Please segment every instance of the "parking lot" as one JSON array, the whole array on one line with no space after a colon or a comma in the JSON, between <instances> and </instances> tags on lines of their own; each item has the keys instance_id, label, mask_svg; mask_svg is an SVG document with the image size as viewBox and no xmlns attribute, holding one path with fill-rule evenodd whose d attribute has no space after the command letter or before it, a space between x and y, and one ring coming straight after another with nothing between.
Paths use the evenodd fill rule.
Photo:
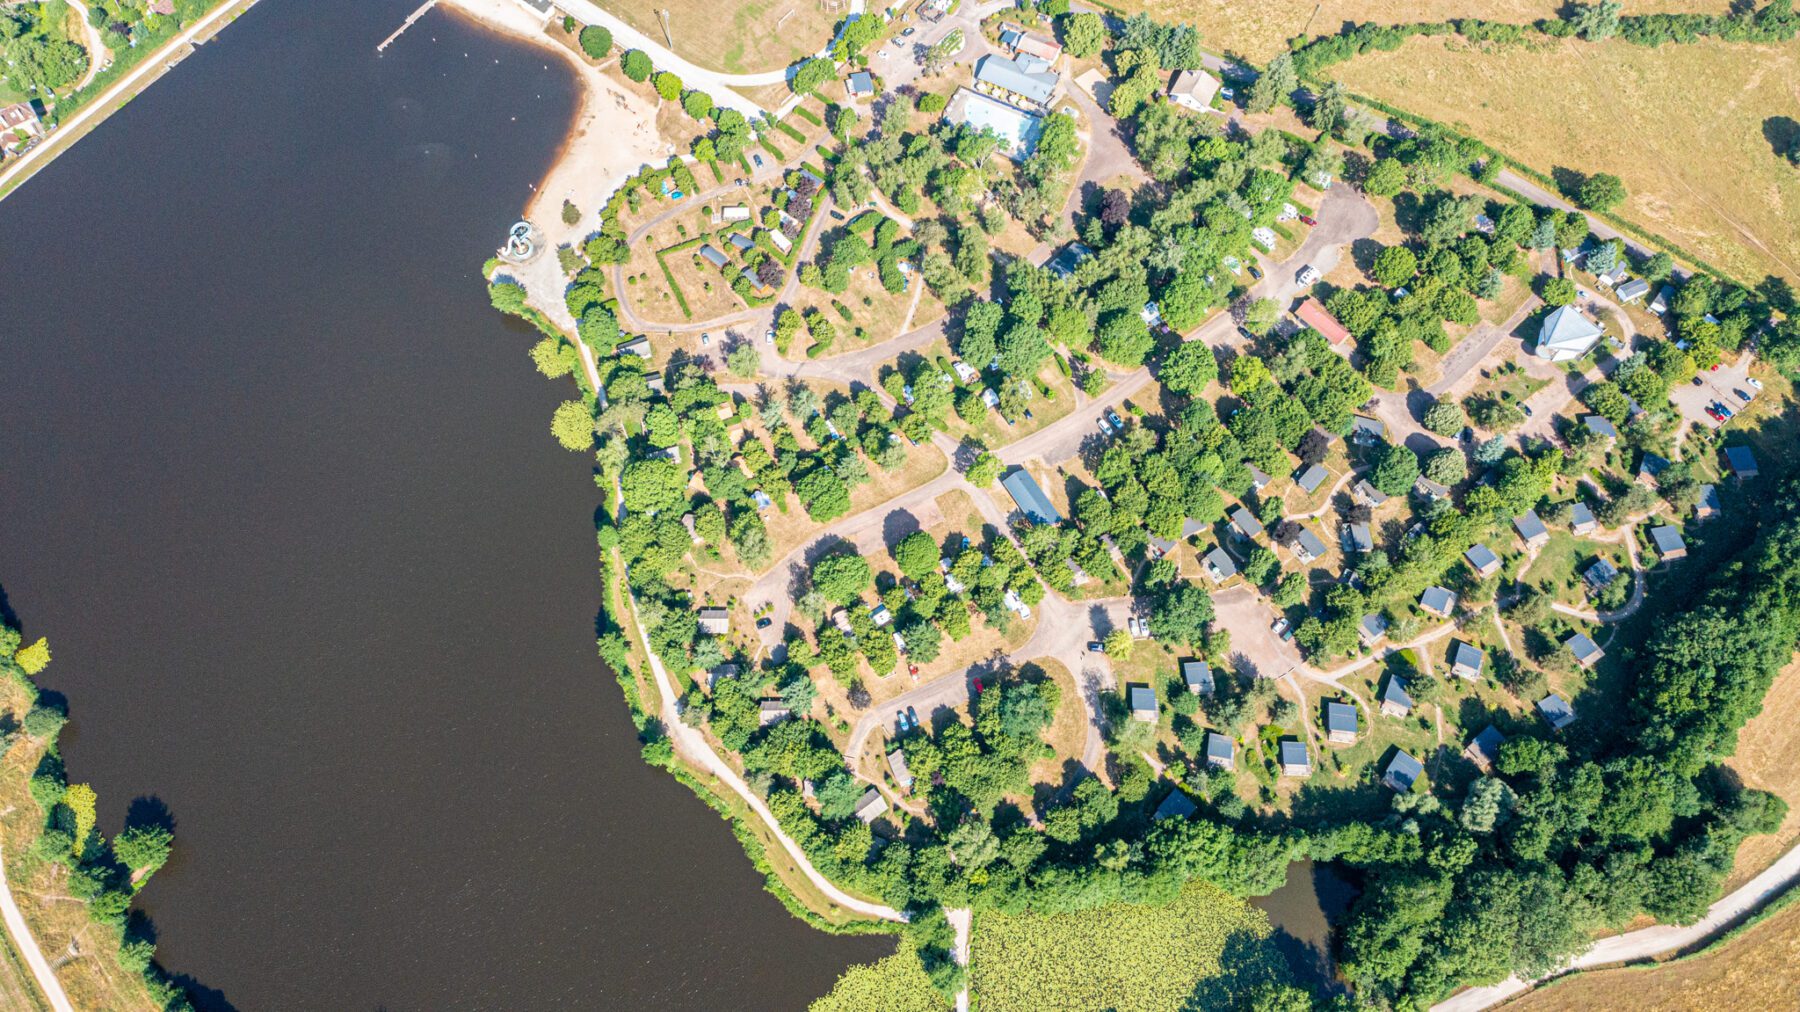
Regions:
<instances>
[{"instance_id":1,"label":"parking lot","mask_svg":"<svg viewBox=\"0 0 1800 1012\"><path fill-rule=\"evenodd\" d=\"M1751 381L1747 371L1752 357L1745 353L1735 361L1720 364L1716 370L1704 370L1697 374L1697 379L1670 389L1670 398L1686 421L1715 429L1721 427L1721 423L1706 413L1706 406L1721 402L1735 412L1740 410L1747 404L1741 393L1760 397L1760 392Z\"/></svg>"}]
</instances>

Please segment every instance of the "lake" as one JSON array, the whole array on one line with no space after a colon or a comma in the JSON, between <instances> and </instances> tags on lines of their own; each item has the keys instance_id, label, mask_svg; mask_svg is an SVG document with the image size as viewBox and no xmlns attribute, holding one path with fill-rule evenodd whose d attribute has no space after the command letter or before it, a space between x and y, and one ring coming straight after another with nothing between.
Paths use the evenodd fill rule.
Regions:
<instances>
[{"instance_id":1,"label":"lake","mask_svg":"<svg viewBox=\"0 0 1800 1012\"><path fill-rule=\"evenodd\" d=\"M166 967L195 981L203 1008L285 1009L796 1008L826 991L843 967L893 951L889 938L838 939L805 927L768 895L727 825L667 774L643 765L619 688L595 658L596 571L590 462L555 445L548 418L573 385L536 376L524 352L536 335L489 309L479 272L542 174L574 115L573 77L550 57L434 10L377 59L373 50L417 0L266 0L0 205L0 261L5 263L0 485L6 603L55 647L45 686L68 696L74 719L62 739L71 777L99 790L102 829L117 831L130 805L166 806L177 825L177 854L144 895Z\"/></svg>"},{"instance_id":2,"label":"lake","mask_svg":"<svg viewBox=\"0 0 1800 1012\"><path fill-rule=\"evenodd\" d=\"M1276 947L1286 958L1299 982L1318 990L1336 987L1337 970L1331 949L1331 933L1334 925L1341 922L1358 892L1357 887L1331 866L1304 860L1289 863L1284 886L1265 896L1252 898L1249 904L1266 912L1274 929L1272 939Z\"/></svg>"}]
</instances>

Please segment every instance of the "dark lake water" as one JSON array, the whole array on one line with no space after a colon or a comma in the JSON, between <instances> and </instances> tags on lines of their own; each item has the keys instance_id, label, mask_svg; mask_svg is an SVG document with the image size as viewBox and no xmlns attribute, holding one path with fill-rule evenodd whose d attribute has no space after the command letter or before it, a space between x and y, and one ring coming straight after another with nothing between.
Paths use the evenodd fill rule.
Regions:
<instances>
[{"instance_id":1,"label":"dark lake water","mask_svg":"<svg viewBox=\"0 0 1800 1012\"><path fill-rule=\"evenodd\" d=\"M1266 896L1251 899L1250 903L1267 914L1274 929L1273 941L1278 951L1284 956L1300 982L1321 990L1335 987L1336 966L1331 950L1331 931L1340 922L1357 894L1357 888L1330 865L1320 865L1308 860L1289 863L1285 885Z\"/></svg>"},{"instance_id":2,"label":"dark lake water","mask_svg":"<svg viewBox=\"0 0 1800 1012\"><path fill-rule=\"evenodd\" d=\"M891 940L828 937L791 918L768 893L724 823L673 779L642 764L619 690L594 657L596 584L589 463L556 447L547 422L569 387L538 378L524 353L533 336L489 310L478 272L550 160L575 110L571 76L546 56L433 11L378 60L372 50L417 0L266 0L0 206L0 447L0 573L9 605L55 648L46 686L68 696L75 717L63 740L72 779L96 785L105 829L115 832L134 799L157 798L177 820L178 852L145 894L167 968L196 980L208 1009L796 1008L825 991L844 966L892 952Z\"/></svg>"}]
</instances>

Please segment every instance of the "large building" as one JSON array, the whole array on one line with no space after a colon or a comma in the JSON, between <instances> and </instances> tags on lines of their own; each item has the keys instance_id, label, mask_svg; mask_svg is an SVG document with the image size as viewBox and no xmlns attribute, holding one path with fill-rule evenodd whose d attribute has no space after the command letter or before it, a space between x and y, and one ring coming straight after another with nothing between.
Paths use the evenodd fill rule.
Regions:
<instances>
[{"instance_id":1,"label":"large building","mask_svg":"<svg viewBox=\"0 0 1800 1012\"><path fill-rule=\"evenodd\" d=\"M972 129L989 131L999 140L1001 150L1014 160L1022 162L1033 152L1041 134L1043 117L984 94L960 87L946 107L943 118L953 123L969 125Z\"/></svg>"},{"instance_id":2,"label":"large building","mask_svg":"<svg viewBox=\"0 0 1800 1012\"><path fill-rule=\"evenodd\" d=\"M1220 86L1219 79L1202 70L1182 70L1175 73L1170 83L1168 92L1170 100L1177 104L1196 111L1209 111Z\"/></svg>"},{"instance_id":3,"label":"large building","mask_svg":"<svg viewBox=\"0 0 1800 1012\"><path fill-rule=\"evenodd\" d=\"M977 62L975 73L976 90L1006 102L1039 109L1049 107L1061 90L1061 76L1051 70L1048 61L1029 55L1020 55L1009 59L989 54Z\"/></svg>"},{"instance_id":4,"label":"large building","mask_svg":"<svg viewBox=\"0 0 1800 1012\"><path fill-rule=\"evenodd\" d=\"M1038 523L1051 524L1060 523L1063 518L1039 485L1024 468L1019 468L1002 478L1002 485L1013 498L1021 513Z\"/></svg>"},{"instance_id":5,"label":"large building","mask_svg":"<svg viewBox=\"0 0 1800 1012\"><path fill-rule=\"evenodd\" d=\"M1551 313L1543 322L1534 351L1537 357L1554 362L1568 361L1579 358L1588 353L1599 340L1603 333L1599 325L1579 312L1574 306L1564 306Z\"/></svg>"}]
</instances>

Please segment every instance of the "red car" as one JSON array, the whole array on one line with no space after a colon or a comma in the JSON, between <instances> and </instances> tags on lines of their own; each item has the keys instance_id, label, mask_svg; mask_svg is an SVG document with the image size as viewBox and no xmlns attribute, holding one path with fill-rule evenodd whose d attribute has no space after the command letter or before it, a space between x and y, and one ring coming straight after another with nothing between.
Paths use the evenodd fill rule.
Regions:
<instances>
[{"instance_id":1,"label":"red car","mask_svg":"<svg viewBox=\"0 0 1800 1012\"><path fill-rule=\"evenodd\" d=\"M983 685L981 679L975 679L972 684L974 693L975 695L979 696L983 689Z\"/></svg>"},{"instance_id":2,"label":"red car","mask_svg":"<svg viewBox=\"0 0 1800 1012\"><path fill-rule=\"evenodd\" d=\"M1313 217L1306 215L1299 215L1298 218L1300 222L1310 227L1316 227L1318 223Z\"/></svg>"}]
</instances>

